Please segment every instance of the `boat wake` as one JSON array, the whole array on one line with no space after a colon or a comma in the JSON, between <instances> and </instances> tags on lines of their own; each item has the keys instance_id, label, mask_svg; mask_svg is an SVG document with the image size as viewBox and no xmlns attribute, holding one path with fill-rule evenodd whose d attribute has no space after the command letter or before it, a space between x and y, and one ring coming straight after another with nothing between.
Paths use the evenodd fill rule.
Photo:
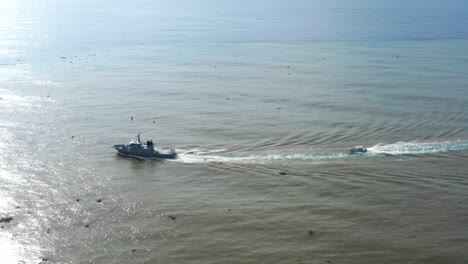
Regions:
<instances>
[{"instance_id":1,"label":"boat wake","mask_svg":"<svg viewBox=\"0 0 468 264\"><path fill-rule=\"evenodd\" d=\"M179 154L177 160L186 163L205 163L209 162L218 163L266 163L278 161L299 161L303 160L316 161L345 158L349 155L344 153L330 154L323 154L317 153L303 154L299 153L279 154L274 153L264 154L245 155L237 153L232 153L224 151L194 151L192 150Z\"/></svg>"},{"instance_id":2,"label":"boat wake","mask_svg":"<svg viewBox=\"0 0 468 264\"><path fill-rule=\"evenodd\" d=\"M432 142L424 142L420 143L416 142L399 142L391 144L378 144L374 146L367 149L370 154L386 154L390 155L421 154L429 154L468 150L468 141L463 141L459 140L459 141Z\"/></svg>"},{"instance_id":3,"label":"boat wake","mask_svg":"<svg viewBox=\"0 0 468 264\"><path fill-rule=\"evenodd\" d=\"M332 161L336 161L348 159L353 159L361 157L372 157L392 155L417 155L441 153L456 151L464 151L468 150L468 141L457 141L433 142L400 142L389 144L380 143L374 146L367 148L367 152L356 155L352 155L347 152L333 153L264 153L247 155L242 153L230 152L226 149L206 150L197 149L187 150L178 150L179 154L176 162L191 163L264 163L287 161L314 161L319 162Z\"/></svg>"}]
</instances>

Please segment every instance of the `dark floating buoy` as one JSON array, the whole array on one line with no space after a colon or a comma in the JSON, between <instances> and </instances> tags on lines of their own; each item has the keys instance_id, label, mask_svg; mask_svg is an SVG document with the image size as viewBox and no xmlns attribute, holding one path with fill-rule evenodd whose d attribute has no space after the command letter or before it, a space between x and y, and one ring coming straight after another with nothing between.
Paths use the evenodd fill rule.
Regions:
<instances>
[{"instance_id":1,"label":"dark floating buoy","mask_svg":"<svg viewBox=\"0 0 468 264\"><path fill-rule=\"evenodd\" d=\"M134 252L138 251L135 249L130 250L133 252Z\"/></svg>"},{"instance_id":2,"label":"dark floating buoy","mask_svg":"<svg viewBox=\"0 0 468 264\"><path fill-rule=\"evenodd\" d=\"M231 209L228 209L228 211L231 211Z\"/></svg>"},{"instance_id":3,"label":"dark floating buoy","mask_svg":"<svg viewBox=\"0 0 468 264\"><path fill-rule=\"evenodd\" d=\"M153 125L155 122L156 121L153 121Z\"/></svg>"},{"instance_id":4,"label":"dark floating buoy","mask_svg":"<svg viewBox=\"0 0 468 264\"><path fill-rule=\"evenodd\" d=\"M76 199L76 202L79 202L80 200L81 199Z\"/></svg>"},{"instance_id":5,"label":"dark floating buoy","mask_svg":"<svg viewBox=\"0 0 468 264\"><path fill-rule=\"evenodd\" d=\"M98 203L102 202L102 199L98 199L96 200Z\"/></svg>"},{"instance_id":6,"label":"dark floating buoy","mask_svg":"<svg viewBox=\"0 0 468 264\"><path fill-rule=\"evenodd\" d=\"M86 224L85 227L88 228L89 226L89 224Z\"/></svg>"},{"instance_id":7,"label":"dark floating buoy","mask_svg":"<svg viewBox=\"0 0 468 264\"><path fill-rule=\"evenodd\" d=\"M280 110L283 108L279 107L276 109Z\"/></svg>"},{"instance_id":8,"label":"dark floating buoy","mask_svg":"<svg viewBox=\"0 0 468 264\"><path fill-rule=\"evenodd\" d=\"M309 230L308 233L310 236L314 234L314 231L313 230Z\"/></svg>"},{"instance_id":9,"label":"dark floating buoy","mask_svg":"<svg viewBox=\"0 0 468 264\"><path fill-rule=\"evenodd\" d=\"M176 220L176 217L171 215L168 215L168 219L169 218L172 220Z\"/></svg>"},{"instance_id":10,"label":"dark floating buoy","mask_svg":"<svg viewBox=\"0 0 468 264\"><path fill-rule=\"evenodd\" d=\"M75 136L71 136L72 140L74 137Z\"/></svg>"},{"instance_id":11,"label":"dark floating buoy","mask_svg":"<svg viewBox=\"0 0 468 264\"><path fill-rule=\"evenodd\" d=\"M130 118L133 122L134 119L132 115Z\"/></svg>"},{"instance_id":12,"label":"dark floating buoy","mask_svg":"<svg viewBox=\"0 0 468 264\"><path fill-rule=\"evenodd\" d=\"M287 175L287 173L285 172L279 172L279 175Z\"/></svg>"},{"instance_id":13,"label":"dark floating buoy","mask_svg":"<svg viewBox=\"0 0 468 264\"><path fill-rule=\"evenodd\" d=\"M13 217L2 217L4 218L0 218L0 223L8 223L13 220Z\"/></svg>"},{"instance_id":14,"label":"dark floating buoy","mask_svg":"<svg viewBox=\"0 0 468 264\"><path fill-rule=\"evenodd\" d=\"M229 100L231 98L227 97L226 96L226 100Z\"/></svg>"}]
</instances>

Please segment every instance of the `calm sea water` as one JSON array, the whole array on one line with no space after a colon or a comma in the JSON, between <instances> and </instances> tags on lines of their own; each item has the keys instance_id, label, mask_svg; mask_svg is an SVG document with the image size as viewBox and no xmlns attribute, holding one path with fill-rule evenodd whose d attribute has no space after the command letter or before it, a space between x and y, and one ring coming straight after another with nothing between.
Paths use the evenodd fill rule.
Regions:
<instances>
[{"instance_id":1,"label":"calm sea water","mask_svg":"<svg viewBox=\"0 0 468 264\"><path fill-rule=\"evenodd\" d=\"M0 263L221 263L468 263L468 114L468 3L464 1L372 1L368 0L216 1L107 1L3 0L0 4L0 217L13 217L12 221L0 223ZM174 161L143 161L118 157L111 145L128 142L139 131L144 139L152 137L158 146L176 148L180 157ZM358 145L369 147L369 154L348 156L348 148Z\"/></svg>"}]
</instances>

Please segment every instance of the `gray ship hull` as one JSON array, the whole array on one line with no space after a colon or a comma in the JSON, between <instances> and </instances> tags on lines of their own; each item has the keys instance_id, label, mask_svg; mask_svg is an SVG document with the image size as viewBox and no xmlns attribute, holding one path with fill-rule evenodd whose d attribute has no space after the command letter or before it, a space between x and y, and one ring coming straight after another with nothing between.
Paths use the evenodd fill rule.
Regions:
<instances>
[{"instance_id":1,"label":"gray ship hull","mask_svg":"<svg viewBox=\"0 0 468 264\"><path fill-rule=\"evenodd\" d=\"M113 147L117 150L120 155L124 156L137 158L144 159L174 159L178 156L174 149L166 150L156 150L146 145L114 145Z\"/></svg>"}]
</instances>

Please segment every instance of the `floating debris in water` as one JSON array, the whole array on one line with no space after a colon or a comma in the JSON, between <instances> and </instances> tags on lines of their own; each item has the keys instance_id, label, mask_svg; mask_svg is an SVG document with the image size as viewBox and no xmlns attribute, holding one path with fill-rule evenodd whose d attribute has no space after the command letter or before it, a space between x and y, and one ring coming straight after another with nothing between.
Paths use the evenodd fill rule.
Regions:
<instances>
[{"instance_id":1,"label":"floating debris in water","mask_svg":"<svg viewBox=\"0 0 468 264\"><path fill-rule=\"evenodd\" d=\"M134 252L138 251L135 249L130 250L133 252Z\"/></svg>"},{"instance_id":2,"label":"floating debris in water","mask_svg":"<svg viewBox=\"0 0 468 264\"><path fill-rule=\"evenodd\" d=\"M279 175L287 175L287 173L285 172L279 172Z\"/></svg>"},{"instance_id":3,"label":"floating debris in water","mask_svg":"<svg viewBox=\"0 0 468 264\"><path fill-rule=\"evenodd\" d=\"M4 218L0 218L0 223L8 223L13 220L13 217L2 217Z\"/></svg>"},{"instance_id":4,"label":"floating debris in water","mask_svg":"<svg viewBox=\"0 0 468 264\"><path fill-rule=\"evenodd\" d=\"M89 226L89 224L86 224L85 227L88 228Z\"/></svg>"},{"instance_id":5,"label":"floating debris in water","mask_svg":"<svg viewBox=\"0 0 468 264\"><path fill-rule=\"evenodd\" d=\"M134 119L132 115L130 118L133 122Z\"/></svg>"},{"instance_id":6,"label":"floating debris in water","mask_svg":"<svg viewBox=\"0 0 468 264\"><path fill-rule=\"evenodd\" d=\"M76 199L76 202L79 202L80 200L81 199Z\"/></svg>"},{"instance_id":7,"label":"floating debris in water","mask_svg":"<svg viewBox=\"0 0 468 264\"><path fill-rule=\"evenodd\" d=\"M98 203L102 202L102 199L98 199L96 200Z\"/></svg>"},{"instance_id":8,"label":"floating debris in water","mask_svg":"<svg viewBox=\"0 0 468 264\"><path fill-rule=\"evenodd\" d=\"M176 217L171 215L168 215L168 219L169 218L172 220L176 220Z\"/></svg>"},{"instance_id":9,"label":"floating debris in water","mask_svg":"<svg viewBox=\"0 0 468 264\"><path fill-rule=\"evenodd\" d=\"M314 231L313 230L309 230L308 233L310 236L314 235Z\"/></svg>"}]
</instances>

